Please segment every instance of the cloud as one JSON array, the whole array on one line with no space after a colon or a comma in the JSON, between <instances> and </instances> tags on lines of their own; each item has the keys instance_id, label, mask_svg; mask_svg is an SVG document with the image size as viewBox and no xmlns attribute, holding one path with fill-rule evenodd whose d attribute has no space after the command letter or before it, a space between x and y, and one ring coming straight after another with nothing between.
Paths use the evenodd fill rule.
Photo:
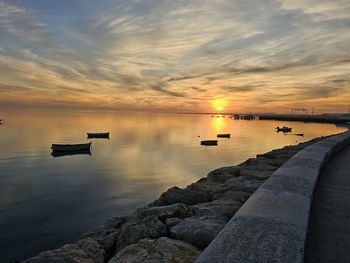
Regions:
<instances>
[{"instance_id":1,"label":"cloud","mask_svg":"<svg viewBox=\"0 0 350 263\"><path fill-rule=\"evenodd\" d=\"M46 24L37 20L32 12L24 8L9 4L4 1L0 1L0 21L1 27L5 28L9 32L17 36L26 38L26 40L33 41L42 41L48 34L46 28Z\"/></svg>"},{"instance_id":2,"label":"cloud","mask_svg":"<svg viewBox=\"0 0 350 263\"><path fill-rule=\"evenodd\" d=\"M150 85L152 89L159 92L164 93L171 96L178 97L183 97L186 95L183 93L175 92L167 89L169 88L164 84L153 84L151 85Z\"/></svg>"},{"instance_id":3,"label":"cloud","mask_svg":"<svg viewBox=\"0 0 350 263\"><path fill-rule=\"evenodd\" d=\"M343 92L344 90L340 88L328 86L323 86L325 87L310 87L310 88L306 90L306 97L310 99L325 98L333 97Z\"/></svg>"},{"instance_id":4,"label":"cloud","mask_svg":"<svg viewBox=\"0 0 350 263\"><path fill-rule=\"evenodd\" d=\"M232 93L240 93L249 92L257 90L261 87L265 87L262 85L243 85L239 86L226 86L222 87L223 90L228 91Z\"/></svg>"},{"instance_id":5,"label":"cloud","mask_svg":"<svg viewBox=\"0 0 350 263\"><path fill-rule=\"evenodd\" d=\"M262 103L267 107L278 109L283 106L303 101L327 105L350 95L348 88L350 53L350 32L350 3L345 0L326 1L322 0L237 0L233 1L219 0L140 1L136 0L95 2L82 0L81 4L75 5L69 13L58 6L71 3L67 0L55 5L43 5L24 2L20 5L0 0L0 91L23 104L25 100L21 95L27 87L27 98L41 98L53 101L52 96L61 96L62 100L55 100L54 105L74 103L74 107L86 107L90 104L113 108L126 107L148 109L198 110L206 111L210 101L218 97L223 97L241 107L254 108Z\"/></svg>"}]
</instances>

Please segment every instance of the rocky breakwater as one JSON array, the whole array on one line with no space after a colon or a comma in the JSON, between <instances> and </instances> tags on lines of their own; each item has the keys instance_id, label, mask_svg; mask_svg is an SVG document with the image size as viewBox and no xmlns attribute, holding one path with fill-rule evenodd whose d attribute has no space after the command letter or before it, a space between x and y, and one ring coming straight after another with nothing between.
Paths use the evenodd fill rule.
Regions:
<instances>
[{"instance_id":1,"label":"rocky breakwater","mask_svg":"<svg viewBox=\"0 0 350 263\"><path fill-rule=\"evenodd\" d=\"M223 167L210 172L207 176L183 189L176 187L172 187L165 192L156 200L150 204L139 209L129 216L112 218L106 221L105 224L89 232L84 233L75 244L66 245L58 249L42 252L37 256L23 262L28 263L42 263L46 262L65 263L77 262L92 263L112 263L161 262L165 263L172 262L194 262L202 250L206 248L230 219L255 190L276 170L300 150L321 139L319 138L293 146L289 146L266 153L250 159L236 166Z\"/></svg>"}]
</instances>

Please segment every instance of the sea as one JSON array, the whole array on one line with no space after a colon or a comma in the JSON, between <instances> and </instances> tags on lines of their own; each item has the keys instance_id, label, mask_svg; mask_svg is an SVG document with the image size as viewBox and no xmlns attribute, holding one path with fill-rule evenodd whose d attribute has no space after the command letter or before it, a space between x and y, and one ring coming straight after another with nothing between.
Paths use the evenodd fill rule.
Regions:
<instances>
[{"instance_id":1,"label":"sea","mask_svg":"<svg viewBox=\"0 0 350 263\"><path fill-rule=\"evenodd\" d=\"M105 220L111 217L131 214L135 209L151 202L172 186L184 187L206 176L208 172L219 167L236 165L247 159L274 149L296 144L318 137L342 132L349 129L331 124L256 120L236 120L220 115L152 113L136 112L51 111L17 110L0 110L0 119L4 120L0 128L0 262L18 261L34 256L41 251L57 248L63 244L75 242L81 234L103 224ZM90 153L56 156L52 155L51 145L55 143L69 144L92 142ZM110 139L87 139L87 132L110 132ZM218 146L200 146L200 140L218 139ZM292 127L292 133L285 134L274 131L277 126L285 126ZM231 133L231 138L216 138L218 133ZM296 133L303 133L304 137L293 135Z\"/></svg>"}]
</instances>

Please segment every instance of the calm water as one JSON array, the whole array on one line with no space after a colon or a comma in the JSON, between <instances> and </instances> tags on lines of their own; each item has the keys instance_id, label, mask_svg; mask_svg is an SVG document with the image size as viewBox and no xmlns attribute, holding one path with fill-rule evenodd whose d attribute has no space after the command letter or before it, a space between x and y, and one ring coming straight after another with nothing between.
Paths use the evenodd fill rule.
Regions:
<instances>
[{"instance_id":1,"label":"calm water","mask_svg":"<svg viewBox=\"0 0 350 263\"><path fill-rule=\"evenodd\" d=\"M40 251L54 248L77 239L81 233L101 224L109 217L128 214L136 208L152 201L168 188L175 185L183 187L205 175L211 170L218 167L237 164L257 154L324 135L341 132L346 129L327 124L312 124L269 121L237 121L226 118L215 118L199 115L178 115L146 113L121 113L63 112L57 113L11 111L13 112L0 112L0 117L6 120L0 127L0 256L1 262L7 262L11 259L21 259L34 255ZM92 140L92 155L80 155L52 158L50 147L52 143L74 143L87 142L86 131L111 131L111 136L109 140L98 139ZM231 133L231 139L220 139L218 147L206 147L198 145L201 139L214 139L217 133ZM274 133L274 126L292 126L295 133L305 133L305 138Z\"/></svg>"}]
</instances>

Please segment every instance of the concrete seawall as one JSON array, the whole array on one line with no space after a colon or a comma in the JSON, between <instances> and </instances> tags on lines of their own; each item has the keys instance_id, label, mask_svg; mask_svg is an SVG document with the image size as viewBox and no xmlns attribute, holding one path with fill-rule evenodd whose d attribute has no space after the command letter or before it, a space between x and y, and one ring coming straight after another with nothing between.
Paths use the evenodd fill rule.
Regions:
<instances>
[{"instance_id":1,"label":"concrete seawall","mask_svg":"<svg viewBox=\"0 0 350 263\"><path fill-rule=\"evenodd\" d=\"M341 134L329 137L303 149L286 162L263 183L236 213L195 262L197 263L220 262L284 262L288 263L303 262L304 256L304 249L308 226L309 213L313 194L320 172L329 159L350 142L350 131Z\"/></svg>"}]
</instances>

